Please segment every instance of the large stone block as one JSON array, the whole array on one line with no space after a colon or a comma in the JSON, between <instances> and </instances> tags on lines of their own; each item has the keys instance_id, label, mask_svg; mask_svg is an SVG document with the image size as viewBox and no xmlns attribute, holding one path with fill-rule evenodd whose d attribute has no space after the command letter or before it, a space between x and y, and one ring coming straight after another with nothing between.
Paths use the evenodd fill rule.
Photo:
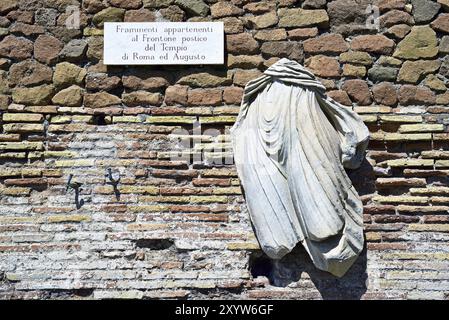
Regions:
<instances>
[{"instance_id":1,"label":"large stone block","mask_svg":"<svg viewBox=\"0 0 449 320\"><path fill-rule=\"evenodd\" d=\"M351 49L357 51L363 51L372 53L387 54L387 55L391 53L395 45L394 41L382 35L361 35L363 36L358 36L354 38L351 42Z\"/></svg>"},{"instance_id":2,"label":"large stone block","mask_svg":"<svg viewBox=\"0 0 449 320\"><path fill-rule=\"evenodd\" d=\"M61 87L68 86L74 84L81 85L83 82L87 73L85 69L74 64L67 62L63 62L56 65L55 71L53 77L53 82L57 87Z\"/></svg>"},{"instance_id":3,"label":"large stone block","mask_svg":"<svg viewBox=\"0 0 449 320\"><path fill-rule=\"evenodd\" d=\"M143 91L133 91L135 92L127 93L122 95L122 100L125 105L130 106L157 106L161 104L162 102L162 95L159 93L154 93Z\"/></svg>"},{"instance_id":4,"label":"large stone block","mask_svg":"<svg viewBox=\"0 0 449 320\"><path fill-rule=\"evenodd\" d=\"M278 10L279 20L279 27L304 27L315 26L324 27L328 26L329 21L329 17L326 11L321 9L317 10L310 10L297 8L291 9L286 8L282 8Z\"/></svg>"},{"instance_id":5,"label":"large stone block","mask_svg":"<svg viewBox=\"0 0 449 320\"><path fill-rule=\"evenodd\" d=\"M49 83L52 81L53 71L50 67L44 65L34 60L26 60L12 65L10 69L10 75L9 80L12 85L25 86L32 86L41 84L45 83Z\"/></svg>"},{"instance_id":6,"label":"large stone block","mask_svg":"<svg viewBox=\"0 0 449 320\"><path fill-rule=\"evenodd\" d=\"M98 92L100 93L89 94L85 94L84 97L84 106L90 108L101 108L110 106L115 105L120 105L122 100L118 97L114 95L104 92Z\"/></svg>"},{"instance_id":7,"label":"large stone block","mask_svg":"<svg viewBox=\"0 0 449 320\"><path fill-rule=\"evenodd\" d=\"M423 79L425 75L429 74L434 73L438 70L441 64L440 60L419 60L415 61L405 61L399 71L398 77L397 81L417 84L416 83Z\"/></svg>"},{"instance_id":8,"label":"large stone block","mask_svg":"<svg viewBox=\"0 0 449 320\"><path fill-rule=\"evenodd\" d=\"M48 35L40 35L37 39L34 44L34 55L37 60L43 63L48 64L52 64L56 62L60 51L63 49L64 45L60 40L55 37Z\"/></svg>"},{"instance_id":9,"label":"large stone block","mask_svg":"<svg viewBox=\"0 0 449 320\"><path fill-rule=\"evenodd\" d=\"M262 54L268 57L274 57L278 58L283 57L291 59L300 62L304 59L304 55L303 48L300 42L294 41L271 41L262 43L261 50Z\"/></svg>"},{"instance_id":10,"label":"large stone block","mask_svg":"<svg viewBox=\"0 0 449 320\"><path fill-rule=\"evenodd\" d=\"M363 105L367 105L371 104L372 100L370 91L368 85L365 80L354 79L352 80L346 80L341 88L346 91L351 98L353 99L356 104Z\"/></svg>"},{"instance_id":11,"label":"large stone block","mask_svg":"<svg viewBox=\"0 0 449 320\"><path fill-rule=\"evenodd\" d=\"M305 40L303 43L305 53L341 53L347 51L349 48L349 46L341 35L337 34L327 34L316 38Z\"/></svg>"},{"instance_id":12,"label":"large stone block","mask_svg":"<svg viewBox=\"0 0 449 320\"><path fill-rule=\"evenodd\" d=\"M55 89L53 85L42 85L37 87L23 88L16 88L12 90L12 98L15 103L23 104L28 105L43 105L48 104L53 96Z\"/></svg>"},{"instance_id":13,"label":"large stone block","mask_svg":"<svg viewBox=\"0 0 449 320\"><path fill-rule=\"evenodd\" d=\"M322 55L319 55L306 59L305 66L311 70L316 76L323 77L338 77L340 74L340 66L337 60L334 58Z\"/></svg>"},{"instance_id":14,"label":"large stone block","mask_svg":"<svg viewBox=\"0 0 449 320\"><path fill-rule=\"evenodd\" d=\"M259 43L255 40L252 37L249 33L240 33L238 34L232 34L226 36L226 48L229 53L236 54L252 54L257 52L259 47Z\"/></svg>"},{"instance_id":15,"label":"large stone block","mask_svg":"<svg viewBox=\"0 0 449 320\"><path fill-rule=\"evenodd\" d=\"M20 60L26 59L31 57L33 53L33 42L27 39L13 36L14 35L7 35L0 43L0 56L4 57L9 58Z\"/></svg>"},{"instance_id":16,"label":"large stone block","mask_svg":"<svg viewBox=\"0 0 449 320\"><path fill-rule=\"evenodd\" d=\"M411 0L411 3L413 7L412 11L414 19L416 23L427 23L431 21L438 13L441 6L440 4L434 1L426 0Z\"/></svg>"},{"instance_id":17,"label":"large stone block","mask_svg":"<svg viewBox=\"0 0 449 320\"><path fill-rule=\"evenodd\" d=\"M187 85L191 87L213 87L227 85L231 84L232 82L231 78L227 75L215 75L210 73L202 72L204 73L190 74L183 77L176 82L182 85Z\"/></svg>"},{"instance_id":18,"label":"large stone block","mask_svg":"<svg viewBox=\"0 0 449 320\"><path fill-rule=\"evenodd\" d=\"M187 12L191 15L194 16L207 16L210 10L208 5L201 0L175 0L174 3Z\"/></svg>"},{"instance_id":19,"label":"large stone block","mask_svg":"<svg viewBox=\"0 0 449 320\"><path fill-rule=\"evenodd\" d=\"M71 107L77 107L81 106L83 99L83 89L77 85L73 85L65 89L61 90L53 97L52 102L57 105L59 105Z\"/></svg>"},{"instance_id":20,"label":"large stone block","mask_svg":"<svg viewBox=\"0 0 449 320\"><path fill-rule=\"evenodd\" d=\"M411 31L398 45L393 55L394 57L406 59L411 59L415 60L421 58L433 58L438 54L438 50L436 34L429 26L414 26Z\"/></svg>"}]
</instances>

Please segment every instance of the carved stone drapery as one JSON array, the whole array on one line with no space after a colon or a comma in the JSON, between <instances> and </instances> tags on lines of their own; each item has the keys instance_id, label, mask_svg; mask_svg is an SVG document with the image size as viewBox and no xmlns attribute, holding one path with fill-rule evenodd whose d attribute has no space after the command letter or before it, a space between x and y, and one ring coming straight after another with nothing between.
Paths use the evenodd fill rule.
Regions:
<instances>
[{"instance_id":1,"label":"carved stone drapery","mask_svg":"<svg viewBox=\"0 0 449 320\"><path fill-rule=\"evenodd\" d=\"M245 88L239 116L231 131L235 160L239 177L243 186L250 216L257 238L263 251L272 259L280 259L301 241L316 267L340 277L348 270L363 248L363 235L362 202L343 168L357 168L363 160L369 137L369 131L359 116L349 107L343 106L325 95L325 88L309 71L296 62L286 59L282 59L265 71L263 76L249 82Z\"/></svg>"}]
</instances>

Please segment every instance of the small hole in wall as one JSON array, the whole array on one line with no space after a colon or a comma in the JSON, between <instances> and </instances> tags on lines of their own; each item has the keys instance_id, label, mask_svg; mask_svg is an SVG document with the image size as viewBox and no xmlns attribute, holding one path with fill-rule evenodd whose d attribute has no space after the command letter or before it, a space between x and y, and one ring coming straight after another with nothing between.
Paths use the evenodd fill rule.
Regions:
<instances>
[{"instance_id":1,"label":"small hole in wall","mask_svg":"<svg viewBox=\"0 0 449 320\"><path fill-rule=\"evenodd\" d=\"M84 288L82 289L75 289L74 288L73 293L75 296L84 297L88 297L92 295L94 291L94 289L88 288Z\"/></svg>"},{"instance_id":2,"label":"small hole in wall","mask_svg":"<svg viewBox=\"0 0 449 320\"><path fill-rule=\"evenodd\" d=\"M92 124L97 125L107 125L106 119L104 114L96 114L98 115L94 115L92 119Z\"/></svg>"},{"instance_id":3,"label":"small hole in wall","mask_svg":"<svg viewBox=\"0 0 449 320\"><path fill-rule=\"evenodd\" d=\"M266 256L259 253L255 253L250 256L249 263L249 265L250 271L253 277L255 278L259 276L264 276L270 279L272 278L273 270L273 263L271 259L270 259Z\"/></svg>"},{"instance_id":4,"label":"small hole in wall","mask_svg":"<svg viewBox=\"0 0 449 320\"><path fill-rule=\"evenodd\" d=\"M173 240L169 239L139 239L135 241L135 244L137 248L146 248L154 250L163 250L168 249L174 245L174 244Z\"/></svg>"}]
</instances>

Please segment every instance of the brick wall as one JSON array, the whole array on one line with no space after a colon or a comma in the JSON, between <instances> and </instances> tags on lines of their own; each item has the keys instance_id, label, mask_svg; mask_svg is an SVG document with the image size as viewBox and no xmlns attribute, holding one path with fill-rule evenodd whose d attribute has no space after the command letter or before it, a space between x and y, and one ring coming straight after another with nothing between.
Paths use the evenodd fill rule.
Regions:
<instances>
[{"instance_id":1,"label":"brick wall","mask_svg":"<svg viewBox=\"0 0 449 320\"><path fill-rule=\"evenodd\" d=\"M145 298L266 298L311 299L328 298L379 299L448 298L449 288L449 171L448 94L449 57L449 1L445 0L334 0L223 1L173 0L1 0L0 11L0 298ZM366 159L360 169L348 172L365 205L366 249L345 277L338 279L315 269L301 247L280 261L269 261L259 249L250 224L232 158L232 151L227 133L236 116L244 85L282 56L306 64L326 85L329 95L345 105L353 105L373 133ZM105 21L224 21L226 37L226 66L107 67L102 64L102 26ZM80 27L72 25L78 10L80 14ZM108 179L109 168L113 179L121 179L116 185ZM372 18L379 11L378 26ZM71 187L65 188L71 174Z\"/></svg>"}]
</instances>

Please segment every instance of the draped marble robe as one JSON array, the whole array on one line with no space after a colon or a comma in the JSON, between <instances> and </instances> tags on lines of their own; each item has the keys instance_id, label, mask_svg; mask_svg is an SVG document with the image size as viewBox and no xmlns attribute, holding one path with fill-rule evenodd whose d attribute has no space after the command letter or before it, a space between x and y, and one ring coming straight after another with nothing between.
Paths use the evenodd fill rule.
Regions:
<instances>
[{"instance_id":1,"label":"draped marble robe","mask_svg":"<svg viewBox=\"0 0 449 320\"><path fill-rule=\"evenodd\" d=\"M325 88L311 73L298 63L287 59L282 59L265 71L263 76L249 82L246 86L239 114L231 132L235 163L243 187L251 221L262 250L272 259L280 259L289 252L301 241L316 267L340 277L348 270L363 248L363 231L362 202L343 168L357 168L363 161L369 138L369 131L359 116L349 107L344 106L325 95Z\"/></svg>"}]
</instances>

